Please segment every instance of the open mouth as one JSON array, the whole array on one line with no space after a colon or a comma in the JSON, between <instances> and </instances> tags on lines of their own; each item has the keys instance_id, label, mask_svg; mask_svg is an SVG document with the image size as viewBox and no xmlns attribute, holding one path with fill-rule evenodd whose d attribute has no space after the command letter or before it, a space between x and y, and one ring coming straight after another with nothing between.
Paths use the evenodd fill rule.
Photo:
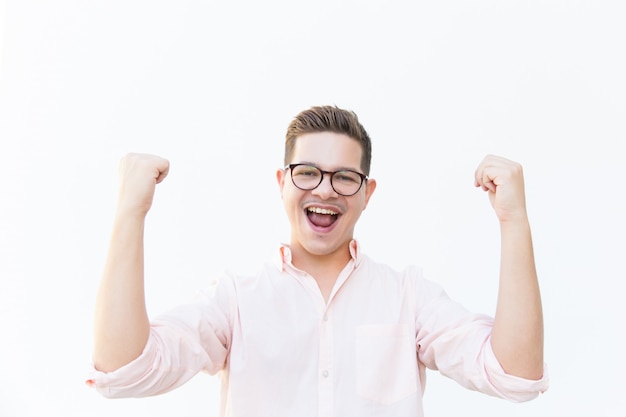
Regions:
<instances>
[{"instance_id":1,"label":"open mouth","mask_svg":"<svg viewBox=\"0 0 626 417\"><path fill-rule=\"evenodd\" d=\"M335 212L331 210L318 207L310 207L306 209L306 213L309 220L313 225L319 228L327 228L333 225L338 218L339 213Z\"/></svg>"}]
</instances>

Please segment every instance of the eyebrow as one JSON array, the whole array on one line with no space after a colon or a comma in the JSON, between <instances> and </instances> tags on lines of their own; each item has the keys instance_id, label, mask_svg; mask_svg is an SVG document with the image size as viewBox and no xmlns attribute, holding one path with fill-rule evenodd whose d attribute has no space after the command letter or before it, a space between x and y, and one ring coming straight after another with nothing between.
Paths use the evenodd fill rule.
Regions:
<instances>
[{"instance_id":1,"label":"eyebrow","mask_svg":"<svg viewBox=\"0 0 626 417\"><path fill-rule=\"evenodd\" d=\"M335 172L340 171L351 171L359 173L361 173L360 169L345 166L343 167L339 167L329 170L325 170L327 171L331 171ZM315 163L308 161L302 161L300 162L294 162L291 164L303 164L313 166L320 169L323 169Z\"/></svg>"}]
</instances>

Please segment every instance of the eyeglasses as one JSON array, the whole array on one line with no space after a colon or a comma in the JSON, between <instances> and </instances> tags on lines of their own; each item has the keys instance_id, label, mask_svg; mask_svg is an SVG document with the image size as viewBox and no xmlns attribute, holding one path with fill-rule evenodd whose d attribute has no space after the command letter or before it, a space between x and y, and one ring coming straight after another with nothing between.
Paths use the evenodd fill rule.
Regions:
<instances>
[{"instance_id":1,"label":"eyeglasses","mask_svg":"<svg viewBox=\"0 0 626 417\"><path fill-rule=\"evenodd\" d=\"M330 180L331 186L336 193L343 196L351 196L357 193L360 189L364 181L367 181L368 177L361 173L351 170L329 171L325 171L315 166L307 164L289 164L284 169L290 169L292 182L298 188L302 190L312 190L318 187L321 183L325 174L330 174Z\"/></svg>"}]
</instances>

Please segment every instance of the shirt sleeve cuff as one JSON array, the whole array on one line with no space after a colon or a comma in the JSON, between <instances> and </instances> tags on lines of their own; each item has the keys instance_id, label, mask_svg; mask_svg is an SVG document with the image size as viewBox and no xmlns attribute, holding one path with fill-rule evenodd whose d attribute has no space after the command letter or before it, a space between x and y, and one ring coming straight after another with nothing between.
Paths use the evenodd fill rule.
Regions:
<instances>
[{"instance_id":1,"label":"shirt sleeve cuff","mask_svg":"<svg viewBox=\"0 0 626 417\"><path fill-rule=\"evenodd\" d=\"M532 400L549 388L549 378L547 366L544 362L543 369L543 375L541 379L537 380L532 380L523 378L508 374L503 369L492 350L491 343L486 343L485 362L485 368L491 384L501 397L510 401L517 402L523 402Z\"/></svg>"},{"instance_id":2,"label":"shirt sleeve cuff","mask_svg":"<svg viewBox=\"0 0 626 417\"><path fill-rule=\"evenodd\" d=\"M115 398L141 396L141 391L138 387L137 381L141 381L145 377L146 369L150 369L157 353L157 347L153 338L149 338L141 354L136 359L112 372L103 372L96 369L93 363L90 364L90 368L87 375L88 379L85 382L87 386L94 388L102 395L108 398Z\"/></svg>"}]
</instances>

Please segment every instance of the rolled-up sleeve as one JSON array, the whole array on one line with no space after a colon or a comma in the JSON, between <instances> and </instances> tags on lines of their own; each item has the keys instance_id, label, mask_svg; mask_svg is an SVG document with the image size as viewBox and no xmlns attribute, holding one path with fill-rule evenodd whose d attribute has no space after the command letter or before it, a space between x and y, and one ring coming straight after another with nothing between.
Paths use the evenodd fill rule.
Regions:
<instances>
[{"instance_id":1,"label":"rolled-up sleeve","mask_svg":"<svg viewBox=\"0 0 626 417\"><path fill-rule=\"evenodd\" d=\"M512 375L506 373L498 361L493 352L489 338L489 343L486 343L483 349L485 372L489 379L490 384L497 396L515 402L522 402L529 401L537 397L541 393L545 392L549 386L549 378L547 366L544 362L542 379L536 380L531 380L522 378Z\"/></svg>"},{"instance_id":2,"label":"rolled-up sleeve","mask_svg":"<svg viewBox=\"0 0 626 417\"><path fill-rule=\"evenodd\" d=\"M126 365L114 371L106 373L99 371L92 365L89 371L87 384L95 388L99 393L108 398L141 397L161 394L170 391L186 382L199 372L216 373L224 367L230 346L234 302L232 282L227 279L223 279L211 289L202 292L194 302L179 307L154 319L151 323L149 338L140 356Z\"/></svg>"},{"instance_id":3,"label":"rolled-up sleeve","mask_svg":"<svg viewBox=\"0 0 626 417\"><path fill-rule=\"evenodd\" d=\"M506 374L495 356L491 347L491 333L494 320L489 316L471 313L459 304L450 299L438 285L421 278L417 282L416 339L418 355L421 362L431 369L436 370L467 388L515 402L529 401L548 389L549 381L546 365L541 380L529 380Z\"/></svg>"}]
</instances>

